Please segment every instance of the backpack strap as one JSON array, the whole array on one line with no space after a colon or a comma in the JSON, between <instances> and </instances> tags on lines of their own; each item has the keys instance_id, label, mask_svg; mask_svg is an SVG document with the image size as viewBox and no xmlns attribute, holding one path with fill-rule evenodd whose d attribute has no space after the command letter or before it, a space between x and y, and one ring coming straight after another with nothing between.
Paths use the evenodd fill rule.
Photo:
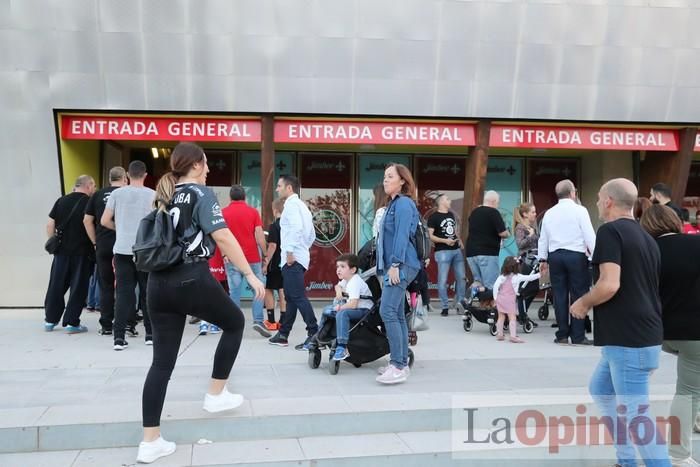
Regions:
<instances>
[{"instance_id":1,"label":"backpack strap","mask_svg":"<svg viewBox=\"0 0 700 467\"><path fill-rule=\"evenodd\" d=\"M55 229L58 231L62 231L69 222L73 215L77 209L77 208L81 203L82 199L79 199L73 207L65 221L62 223L60 227L56 225Z\"/></svg>"}]
</instances>

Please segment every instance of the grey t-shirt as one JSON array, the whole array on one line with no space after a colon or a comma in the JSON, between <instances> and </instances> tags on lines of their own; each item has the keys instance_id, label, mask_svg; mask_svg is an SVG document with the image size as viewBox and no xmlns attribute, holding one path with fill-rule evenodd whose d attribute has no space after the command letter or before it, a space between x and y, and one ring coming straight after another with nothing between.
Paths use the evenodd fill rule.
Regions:
<instances>
[{"instance_id":1,"label":"grey t-shirt","mask_svg":"<svg viewBox=\"0 0 700 467\"><path fill-rule=\"evenodd\" d=\"M155 191L146 187L125 186L113 191L107 202L106 208L113 210L116 229L116 239L113 250L114 254L130 255L134 254L132 248L135 242L137 232L141 219L153 210L153 203L155 196Z\"/></svg>"}]
</instances>

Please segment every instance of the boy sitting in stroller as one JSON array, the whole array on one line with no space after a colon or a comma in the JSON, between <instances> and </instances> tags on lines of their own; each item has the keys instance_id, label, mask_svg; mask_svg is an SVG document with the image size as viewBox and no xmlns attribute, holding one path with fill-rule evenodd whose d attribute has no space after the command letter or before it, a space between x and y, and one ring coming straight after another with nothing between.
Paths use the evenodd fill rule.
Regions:
<instances>
[{"instance_id":1,"label":"boy sitting in stroller","mask_svg":"<svg viewBox=\"0 0 700 467\"><path fill-rule=\"evenodd\" d=\"M365 317L370 311L373 305L372 299L367 298L373 296L368 286L358 273L359 258L353 254L343 254L336 259L336 274L340 280L335 287L336 294L333 304L325 307L319 322L319 332L322 332L325 323L329 317L335 318L337 346L332 360L339 361L344 360L350 356L347 347L349 337L351 320L359 320Z\"/></svg>"}]
</instances>

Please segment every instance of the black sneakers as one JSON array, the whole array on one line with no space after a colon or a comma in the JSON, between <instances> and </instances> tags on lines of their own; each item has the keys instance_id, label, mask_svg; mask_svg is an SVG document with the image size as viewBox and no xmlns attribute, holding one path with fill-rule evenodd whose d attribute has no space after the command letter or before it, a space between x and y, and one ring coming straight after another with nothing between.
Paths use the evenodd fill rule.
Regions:
<instances>
[{"instance_id":1,"label":"black sneakers","mask_svg":"<svg viewBox=\"0 0 700 467\"><path fill-rule=\"evenodd\" d=\"M267 341L272 345L275 345L283 347L287 347L288 345L288 338L282 335L278 332L272 337Z\"/></svg>"},{"instance_id":2,"label":"black sneakers","mask_svg":"<svg viewBox=\"0 0 700 467\"><path fill-rule=\"evenodd\" d=\"M138 337L139 334L134 325L130 327L126 327L125 332L129 337Z\"/></svg>"},{"instance_id":3,"label":"black sneakers","mask_svg":"<svg viewBox=\"0 0 700 467\"><path fill-rule=\"evenodd\" d=\"M101 335L111 336L113 333L114 332L110 329L102 328L98 330L98 334Z\"/></svg>"},{"instance_id":4,"label":"black sneakers","mask_svg":"<svg viewBox=\"0 0 700 467\"><path fill-rule=\"evenodd\" d=\"M125 349L128 347L128 343L125 339L117 338L114 341L114 347L113 347L115 351L120 351Z\"/></svg>"},{"instance_id":5,"label":"black sneakers","mask_svg":"<svg viewBox=\"0 0 700 467\"><path fill-rule=\"evenodd\" d=\"M448 316L448 310L449 309L446 308L442 309L441 316L446 317L444 316Z\"/></svg>"}]
</instances>

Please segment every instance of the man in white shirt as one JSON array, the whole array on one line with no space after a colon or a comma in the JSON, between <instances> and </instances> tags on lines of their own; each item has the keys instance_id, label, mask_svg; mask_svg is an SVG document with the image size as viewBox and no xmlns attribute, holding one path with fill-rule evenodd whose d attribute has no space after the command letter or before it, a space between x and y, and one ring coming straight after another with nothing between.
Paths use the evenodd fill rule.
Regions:
<instances>
[{"instance_id":1,"label":"man in white shirt","mask_svg":"<svg viewBox=\"0 0 700 467\"><path fill-rule=\"evenodd\" d=\"M299 198L300 188L299 180L295 177L290 175L284 175L279 178L276 190L280 198L285 200L285 206L280 219L281 238L280 247L283 282L285 297L287 304L287 310L278 333L269 339L270 344L282 346L288 346L288 337L295 322L297 309L300 312L306 324L307 338L305 342L294 347L298 350L303 350L304 346L318 330L317 321L312 307L306 295L304 276L309 267L310 259L310 249L316 238L311 212L303 201Z\"/></svg>"},{"instance_id":2,"label":"man in white shirt","mask_svg":"<svg viewBox=\"0 0 700 467\"><path fill-rule=\"evenodd\" d=\"M572 181L567 179L557 183L555 191L559 200L557 204L545 213L542 224L538 247L538 256L541 262L548 262L558 329L554 342L558 344L567 344L570 338L573 344L590 345L593 343L585 337L585 320L569 317L569 305L589 291L591 283L588 258L592 255L595 245L595 235L587 209L577 202L577 190Z\"/></svg>"}]
</instances>

